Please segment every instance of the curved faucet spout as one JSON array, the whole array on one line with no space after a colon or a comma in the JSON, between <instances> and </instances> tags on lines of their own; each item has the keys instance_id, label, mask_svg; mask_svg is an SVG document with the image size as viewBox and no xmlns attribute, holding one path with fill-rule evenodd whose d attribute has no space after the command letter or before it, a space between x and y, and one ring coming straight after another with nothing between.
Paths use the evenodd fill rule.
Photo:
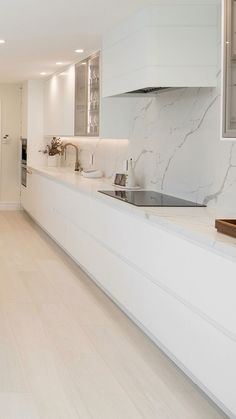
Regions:
<instances>
[{"instance_id":1,"label":"curved faucet spout","mask_svg":"<svg viewBox=\"0 0 236 419\"><path fill-rule=\"evenodd\" d=\"M79 158L79 150L78 146L74 145L76 144L71 143L67 143L62 147L62 151L61 153L63 156L66 152L66 148L69 146L72 146L76 151L76 156L75 167L75 171L81 171L82 169L80 165Z\"/></svg>"}]
</instances>

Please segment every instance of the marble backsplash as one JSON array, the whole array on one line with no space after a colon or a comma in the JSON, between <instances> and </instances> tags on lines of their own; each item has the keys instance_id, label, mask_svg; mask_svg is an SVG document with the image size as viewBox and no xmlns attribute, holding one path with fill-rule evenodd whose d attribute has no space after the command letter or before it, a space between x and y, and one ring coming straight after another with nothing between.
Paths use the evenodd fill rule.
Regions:
<instances>
[{"instance_id":1,"label":"marble backsplash","mask_svg":"<svg viewBox=\"0 0 236 419\"><path fill-rule=\"evenodd\" d=\"M77 142L81 148L80 159L84 167L89 168L91 161L91 153L94 157L94 168L102 169L106 177L112 178L116 172L122 171L124 160L132 157L135 163L135 170L138 184L143 187L178 196L187 199L208 204L208 206L220 208L229 213L236 214L236 143L232 141L220 141L220 88L184 88L163 92L152 97L147 96L137 98L134 115L131 119L129 139L125 140L89 139L73 138L73 142ZM67 161L61 164L71 165L74 158L71 151L67 155ZM68 141L64 137L63 141Z\"/></svg>"}]
</instances>

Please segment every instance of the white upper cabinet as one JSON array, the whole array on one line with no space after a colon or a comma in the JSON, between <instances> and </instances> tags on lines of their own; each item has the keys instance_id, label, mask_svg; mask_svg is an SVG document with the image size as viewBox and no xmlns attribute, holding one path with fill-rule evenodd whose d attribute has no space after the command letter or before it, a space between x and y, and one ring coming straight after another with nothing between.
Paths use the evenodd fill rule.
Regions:
<instances>
[{"instance_id":1,"label":"white upper cabinet","mask_svg":"<svg viewBox=\"0 0 236 419\"><path fill-rule=\"evenodd\" d=\"M76 64L75 71L75 136L88 136L90 137L99 135L100 101L100 54L96 53L80 63Z\"/></svg>"},{"instance_id":2,"label":"white upper cabinet","mask_svg":"<svg viewBox=\"0 0 236 419\"><path fill-rule=\"evenodd\" d=\"M37 151L42 148L43 138L43 129L44 107L44 97L43 93L44 89L44 81L40 80L29 80L23 84L22 89L22 124L21 135L23 138L27 138L27 163L30 165L40 165L44 156L40 153Z\"/></svg>"},{"instance_id":3,"label":"white upper cabinet","mask_svg":"<svg viewBox=\"0 0 236 419\"><path fill-rule=\"evenodd\" d=\"M100 65L100 59L99 52L80 62L75 65L71 65L62 72L58 74L54 74L45 84L44 101L44 134L51 136L71 136L90 137L99 135L100 93L100 77L99 73Z\"/></svg>"},{"instance_id":4,"label":"white upper cabinet","mask_svg":"<svg viewBox=\"0 0 236 419\"><path fill-rule=\"evenodd\" d=\"M72 65L59 74L54 75L45 83L44 102L44 135L74 136L74 124L75 102L75 66Z\"/></svg>"},{"instance_id":5,"label":"white upper cabinet","mask_svg":"<svg viewBox=\"0 0 236 419\"><path fill-rule=\"evenodd\" d=\"M129 135L131 116L136 99L132 98L100 98L100 54L97 53L80 62L70 66L61 73L53 75L45 82L44 93L44 136L64 136L91 137L100 136L102 138L114 139L125 138Z\"/></svg>"},{"instance_id":6,"label":"white upper cabinet","mask_svg":"<svg viewBox=\"0 0 236 419\"><path fill-rule=\"evenodd\" d=\"M102 54L102 96L106 97L151 88L209 86L216 86L217 62L217 32L219 28L219 5L212 2L205 4L198 1L194 1L189 4L163 3L150 6L133 16L104 36Z\"/></svg>"}]
</instances>

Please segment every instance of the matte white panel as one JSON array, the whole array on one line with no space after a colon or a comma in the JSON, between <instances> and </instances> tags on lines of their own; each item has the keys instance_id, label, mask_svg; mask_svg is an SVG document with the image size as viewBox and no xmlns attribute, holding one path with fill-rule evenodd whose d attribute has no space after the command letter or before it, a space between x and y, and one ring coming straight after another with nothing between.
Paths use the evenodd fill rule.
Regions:
<instances>
[{"instance_id":1,"label":"matte white panel","mask_svg":"<svg viewBox=\"0 0 236 419\"><path fill-rule=\"evenodd\" d=\"M22 205L36 220L99 284L110 296L162 346L208 393L236 415L235 390L236 364L235 360L236 348L235 334L236 330L235 293L235 263L184 239L132 214L115 209L93 197L80 192L74 191L64 185L33 172L28 178L28 187L22 190Z\"/></svg>"},{"instance_id":2,"label":"matte white panel","mask_svg":"<svg viewBox=\"0 0 236 419\"><path fill-rule=\"evenodd\" d=\"M147 87L172 87L215 86L217 69L217 27L219 9L218 5L196 5L178 4L180 5L158 5L149 7L116 28L104 37L102 58L103 68L103 78L102 93L104 97L120 94Z\"/></svg>"},{"instance_id":3,"label":"matte white panel","mask_svg":"<svg viewBox=\"0 0 236 419\"><path fill-rule=\"evenodd\" d=\"M60 74L53 75L45 84L45 95L44 130L44 135L74 136L74 117L75 95L75 68L73 64L67 70Z\"/></svg>"}]
</instances>

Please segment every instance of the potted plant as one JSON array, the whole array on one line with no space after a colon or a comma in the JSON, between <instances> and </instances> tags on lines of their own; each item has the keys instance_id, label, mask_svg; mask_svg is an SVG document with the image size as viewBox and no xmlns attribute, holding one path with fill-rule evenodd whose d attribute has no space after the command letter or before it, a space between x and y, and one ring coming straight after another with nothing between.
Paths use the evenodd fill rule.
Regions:
<instances>
[{"instance_id":1,"label":"potted plant","mask_svg":"<svg viewBox=\"0 0 236 419\"><path fill-rule=\"evenodd\" d=\"M54 137L53 138L50 144L46 146L46 152L48 155L48 166L52 167L56 167L58 164L58 158L61 153L63 144L60 138Z\"/></svg>"}]
</instances>

